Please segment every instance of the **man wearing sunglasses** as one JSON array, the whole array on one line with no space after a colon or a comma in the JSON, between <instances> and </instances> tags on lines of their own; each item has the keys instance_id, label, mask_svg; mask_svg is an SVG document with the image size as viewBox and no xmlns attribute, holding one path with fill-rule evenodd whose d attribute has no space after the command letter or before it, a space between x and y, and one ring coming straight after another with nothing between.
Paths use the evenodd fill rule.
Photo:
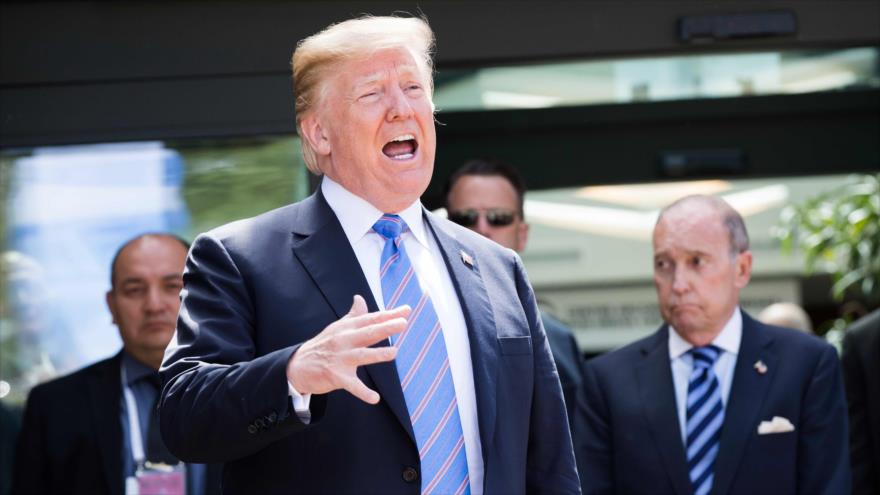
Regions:
<instances>
[{"instance_id":1,"label":"man wearing sunglasses","mask_svg":"<svg viewBox=\"0 0 880 495\"><path fill-rule=\"evenodd\" d=\"M528 237L529 227L524 218L524 206L525 183L521 176L512 166L494 159L475 159L466 163L452 174L445 185L444 192L448 219L481 234L503 246L519 252L524 250ZM581 466L580 448L585 419L583 368L583 359L571 330L562 323L542 312L541 317L558 371L562 387L579 470Z\"/></svg>"}]
</instances>

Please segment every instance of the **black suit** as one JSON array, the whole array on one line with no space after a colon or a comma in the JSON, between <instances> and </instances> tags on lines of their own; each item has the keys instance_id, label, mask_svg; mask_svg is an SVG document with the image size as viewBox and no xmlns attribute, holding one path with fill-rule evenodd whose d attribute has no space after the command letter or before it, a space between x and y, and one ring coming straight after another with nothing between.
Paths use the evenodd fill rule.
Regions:
<instances>
[{"instance_id":1,"label":"black suit","mask_svg":"<svg viewBox=\"0 0 880 495\"><path fill-rule=\"evenodd\" d=\"M120 370L122 353L71 374L37 386L30 393L25 410L17 446L12 490L13 494L124 494L122 425L120 419L120 408L122 392ZM217 491L217 481L207 485L208 492ZM208 480L212 479L213 468L209 468Z\"/></svg>"},{"instance_id":2,"label":"black suit","mask_svg":"<svg viewBox=\"0 0 880 495\"><path fill-rule=\"evenodd\" d=\"M847 494L851 483L847 442L847 416L840 366L835 349L820 339L802 332L763 324L742 313L742 337L735 365L731 390L725 409L719 450L715 462L712 494L781 494L802 493ZM632 344L589 361L586 366L588 416L587 469L580 473L590 493L659 494L663 493L692 494L684 445L680 431L668 345L669 327L665 325L654 334ZM786 418L794 425L794 431L759 435L759 424L775 416Z\"/></svg>"},{"instance_id":3,"label":"black suit","mask_svg":"<svg viewBox=\"0 0 880 495\"><path fill-rule=\"evenodd\" d=\"M880 308L854 323L847 331L843 343L843 352L842 356L844 380L849 406L851 451L853 475L853 493L858 494L880 494L880 434Z\"/></svg>"},{"instance_id":4,"label":"black suit","mask_svg":"<svg viewBox=\"0 0 880 495\"><path fill-rule=\"evenodd\" d=\"M584 435L586 428L586 412L584 380L584 358L570 329L562 323L543 312L541 318L558 372L566 407L578 469L580 473L584 470L583 461ZM581 477L582 490L586 491L586 484L590 481Z\"/></svg>"},{"instance_id":5,"label":"black suit","mask_svg":"<svg viewBox=\"0 0 880 495\"><path fill-rule=\"evenodd\" d=\"M303 424L291 409L285 366L299 345L348 312L354 294L363 294L371 311L378 309L370 289L341 225L320 191L302 202L219 228L196 238L188 258L177 335L178 346L168 353L161 372L165 381L160 407L162 432L169 449L184 460L225 462L224 489L227 493L419 493L419 454L394 362L359 367L357 376L382 396L379 405L369 405L342 389L311 397L311 423ZM470 345L480 441L484 464L484 488L486 494L547 493L578 493L579 486L559 381L533 295L518 256L478 234L424 211L428 235L434 236L462 307Z\"/></svg>"}]
</instances>

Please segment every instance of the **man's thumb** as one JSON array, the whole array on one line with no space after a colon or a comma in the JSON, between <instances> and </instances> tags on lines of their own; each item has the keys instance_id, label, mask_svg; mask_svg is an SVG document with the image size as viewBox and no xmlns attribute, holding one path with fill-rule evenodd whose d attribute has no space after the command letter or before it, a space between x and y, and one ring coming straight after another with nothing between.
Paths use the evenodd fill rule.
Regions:
<instances>
[{"instance_id":1,"label":"man's thumb","mask_svg":"<svg viewBox=\"0 0 880 495\"><path fill-rule=\"evenodd\" d=\"M347 316L352 317L363 315L367 313L368 309L365 301L363 297L359 295L354 295L353 303L349 312Z\"/></svg>"}]
</instances>

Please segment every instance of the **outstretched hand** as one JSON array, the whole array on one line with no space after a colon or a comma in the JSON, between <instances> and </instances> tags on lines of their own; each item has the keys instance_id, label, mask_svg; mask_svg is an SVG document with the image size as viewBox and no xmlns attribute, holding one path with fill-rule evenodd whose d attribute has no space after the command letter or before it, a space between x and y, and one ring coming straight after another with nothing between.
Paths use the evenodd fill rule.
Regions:
<instances>
[{"instance_id":1,"label":"outstretched hand","mask_svg":"<svg viewBox=\"0 0 880 495\"><path fill-rule=\"evenodd\" d=\"M358 366L390 361L396 357L397 348L393 346L375 347L370 346L405 330L410 310L409 306L401 306L395 309L368 313L365 300L359 295L355 295L352 306L348 314L328 326L319 334L302 344L288 361L286 373L288 380L300 394L323 394L343 388L366 403L375 404L380 400L379 394L365 385L356 375Z\"/></svg>"}]
</instances>

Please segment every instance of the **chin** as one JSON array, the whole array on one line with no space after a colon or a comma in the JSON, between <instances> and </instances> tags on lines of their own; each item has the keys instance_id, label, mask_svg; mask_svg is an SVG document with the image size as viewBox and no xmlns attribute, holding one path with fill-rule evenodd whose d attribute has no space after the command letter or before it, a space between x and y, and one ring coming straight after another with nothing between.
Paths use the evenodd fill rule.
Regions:
<instances>
[{"instance_id":1,"label":"chin","mask_svg":"<svg viewBox=\"0 0 880 495\"><path fill-rule=\"evenodd\" d=\"M687 316L681 315L676 317L671 318L672 325L680 332L689 333L699 330L702 324L700 320Z\"/></svg>"},{"instance_id":2,"label":"chin","mask_svg":"<svg viewBox=\"0 0 880 495\"><path fill-rule=\"evenodd\" d=\"M395 199L400 199L401 203L405 202L406 208L422 195L427 188L430 182L430 174L426 174L420 172L408 172L398 175L393 184L386 191L394 191Z\"/></svg>"}]
</instances>

